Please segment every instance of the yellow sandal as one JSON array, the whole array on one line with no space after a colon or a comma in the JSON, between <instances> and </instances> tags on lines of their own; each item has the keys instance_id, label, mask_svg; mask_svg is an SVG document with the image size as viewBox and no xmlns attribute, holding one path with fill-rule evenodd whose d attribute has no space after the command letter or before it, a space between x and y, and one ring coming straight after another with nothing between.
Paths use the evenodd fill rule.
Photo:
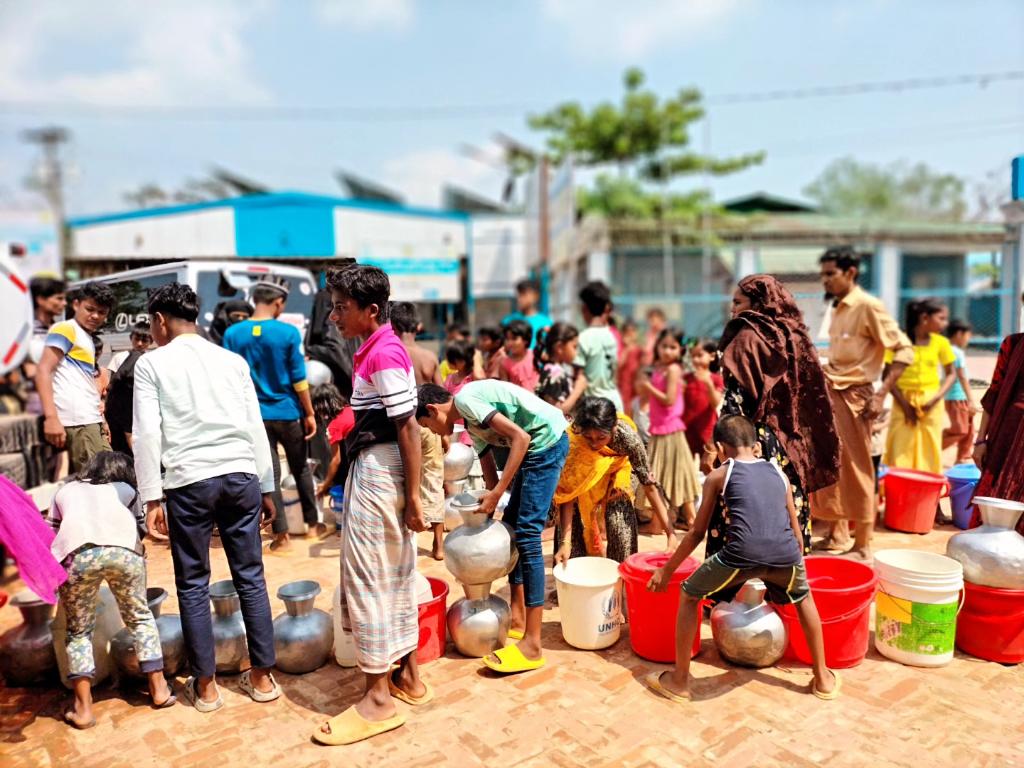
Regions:
<instances>
[{"instance_id":1,"label":"yellow sandal","mask_svg":"<svg viewBox=\"0 0 1024 768\"><path fill-rule=\"evenodd\" d=\"M496 651L492 654L498 658L498 662L493 662L487 657L482 658L483 664L490 669L501 674L512 674L535 670L541 668L546 664L546 660L543 656L535 660L527 659L517 645L510 645Z\"/></svg>"},{"instance_id":2,"label":"yellow sandal","mask_svg":"<svg viewBox=\"0 0 1024 768\"><path fill-rule=\"evenodd\" d=\"M355 743L401 727L406 721L405 717L399 714L382 721L369 721L362 717L353 706L336 716L329 719L325 723L331 728L329 733L324 732L321 726L314 731L312 738L318 743L330 746L346 745Z\"/></svg>"},{"instance_id":3,"label":"yellow sandal","mask_svg":"<svg viewBox=\"0 0 1024 768\"><path fill-rule=\"evenodd\" d=\"M433 700L434 696L434 692L431 686L424 681L423 683L425 690L424 694L420 698L415 698L395 684L391 678L391 673L389 673L388 684L389 688L389 692L392 697L412 706L421 706L426 704Z\"/></svg>"}]
</instances>

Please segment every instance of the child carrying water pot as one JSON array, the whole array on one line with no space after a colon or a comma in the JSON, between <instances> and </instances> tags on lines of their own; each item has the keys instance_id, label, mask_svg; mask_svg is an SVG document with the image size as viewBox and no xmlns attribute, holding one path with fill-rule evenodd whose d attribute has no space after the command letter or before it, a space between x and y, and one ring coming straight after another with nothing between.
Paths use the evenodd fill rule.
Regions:
<instances>
[{"instance_id":1,"label":"child carrying water pot","mask_svg":"<svg viewBox=\"0 0 1024 768\"><path fill-rule=\"evenodd\" d=\"M653 691L674 702L685 702L691 698L689 667L694 636L699 630L701 601L755 578L765 581L768 601L778 604L794 604L813 659L812 693L820 699L836 699L840 689L840 676L826 667L821 623L807 579L802 553L803 543L789 481L776 464L757 457L753 451L758 438L753 423L742 415L725 416L716 426L713 435L721 466L710 473L705 482L702 502L694 527L684 536L670 560L653 574L647 588L652 591L664 591L674 571L705 537L712 511L720 495L727 510L725 545L707 560L683 583L676 628L676 666L672 671L650 673L643 682Z\"/></svg>"}]
</instances>

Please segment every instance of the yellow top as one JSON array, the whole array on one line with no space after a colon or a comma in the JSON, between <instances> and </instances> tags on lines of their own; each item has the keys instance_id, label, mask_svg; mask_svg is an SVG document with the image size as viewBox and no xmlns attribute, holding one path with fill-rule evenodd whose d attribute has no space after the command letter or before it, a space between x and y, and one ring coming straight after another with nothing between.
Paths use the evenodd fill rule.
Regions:
<instances>
[{"instance_id":1,"label":"yellow top","mask_svg":"<svg viewBox=\"0 0 1024 768\"><path fill-rule=\"evenodd\" d=\"M905 370L896 384L902 391L927 391L938 390L945 376L943 367L953 364L956 358L952 346L946 337L933 333L927 345L914 344L913 348L914 360ZM892 352L886 351L886 363L892 362Z\"/></svg>"}]
</instances>

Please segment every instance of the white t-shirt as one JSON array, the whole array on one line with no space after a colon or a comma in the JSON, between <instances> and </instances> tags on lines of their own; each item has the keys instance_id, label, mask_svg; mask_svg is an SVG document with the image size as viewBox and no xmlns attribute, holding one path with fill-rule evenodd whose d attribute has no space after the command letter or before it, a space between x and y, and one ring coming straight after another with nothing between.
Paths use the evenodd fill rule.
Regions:
<instances>
[{"instance_id":1,"label":"white t-shirt","mask_svg":"<svg viewBox=\"0 0 1024 768\"><path fill-rule=\"evenodd\" d=\"M95 348L91 335L72 319L53 324L46 337L46 346L58 349L65 355L53 375L54 402L61 424L66 427L101 423L100 397L95 378Z\"/></svg>"},{"instance_id":2,"label":"white t-shirt","mask_svg":"<svg viewBox=\"0 0 1024 768\"><path fill-rule=\"evenodd\" d=\"M131 351L132 350L122 350L122 351L115 353L111 358L106 367L111 375L117 371L127 358Z\"/></svg>"}]
</instances>

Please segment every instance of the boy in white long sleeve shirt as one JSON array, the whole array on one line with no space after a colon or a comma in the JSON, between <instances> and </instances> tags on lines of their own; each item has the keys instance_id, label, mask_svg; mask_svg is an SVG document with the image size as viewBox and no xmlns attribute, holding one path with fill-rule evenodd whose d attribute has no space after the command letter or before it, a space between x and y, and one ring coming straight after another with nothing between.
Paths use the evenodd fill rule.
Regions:
<instances>
[{"instance_id":1,"label":"boy in white long sleeve shirt","mask_svg":"<svg viewBox=\"0 0 1024 768\"><path fill-rule=\"evenodd\" d=\"M241 676L240 685L254 700L262 702L279 698L280 690L269 671L275 661L272 621L263 568L260 528L271 523L276 514L270 495L275 489L270 451L249 369L243 359L197 336L198 297L190 287L173 282L156 290L149 300L152 334L159 348L140 359L135 368L133 439L139 494L146 507L150 529L169 535L185 641L192 672L185 685L184 698L202 712L211 712L223 705L216 685L213 629L209 608L209 548L213 525L217 525L245 621L252 669ZM166 494L166 517L159 500ZM161 462L166 472L161 480Z\"/></svg>"}]
</instances>

